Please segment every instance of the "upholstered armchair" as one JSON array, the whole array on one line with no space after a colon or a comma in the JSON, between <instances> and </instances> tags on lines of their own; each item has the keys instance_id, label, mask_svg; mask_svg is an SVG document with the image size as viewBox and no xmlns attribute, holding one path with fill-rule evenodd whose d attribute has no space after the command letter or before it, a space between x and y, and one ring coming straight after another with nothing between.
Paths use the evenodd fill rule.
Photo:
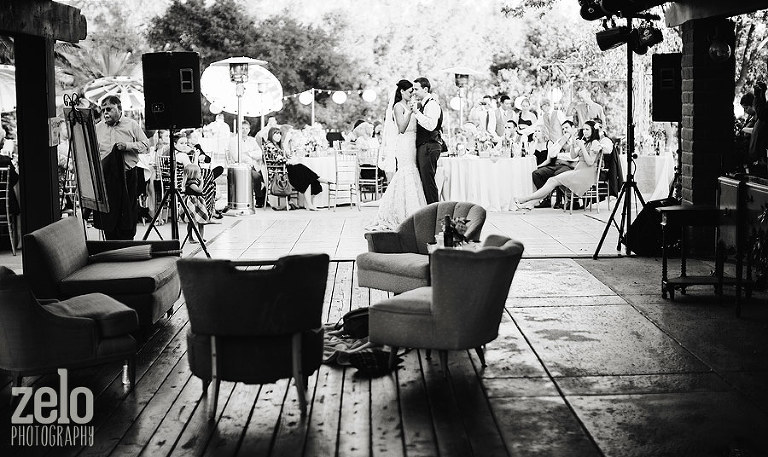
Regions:
<instances>
[{"instance_id":1,"label":"upholstered armchair","mask_svg":"<svg viewBox=\"0 0 768 457\"><path fill-rule=\"evenodd\" d=\"M65 299L89 293L104 293L131 308L137 312L141 326L149 326L171 310L173 305L180 295L180 287L176 265L180 252L179 240L153 241L86 241L82 220L74 217L67 217L24 236L24 263L30 267L25 269L25 274L35 296L41 299ZM109 251L137 248L146 247L143 253L125 255L97 261L98 257Z\"/></svg>"},{"instance_id":2,"label":"upholstered armchair","mask_svg":"<svg viewBox=\"0 0 768 457\"><path fill-rule=\"evenodd\" d=\"M487 238L483 246L477 250L438 249L431 254L431 286L419 287L370 306L369 313L369 340L373 343L393 346L391 354L395 355L399 347L420 348L439 351L442 370L447 373L447 351L475 349L481 362L485 366L483 346L496 338L510 287L524 249L520 242L498 235L492 235Z\"/></svg>"},{"instance_id":3,"label":"upholstered armchair","mask_svg":"<svg viewBox=\"0 0 768 457\"><path fill-rule=\"evenodd\" d=\"M359 286L383 290L395 293L400 293L430 284L430 265L427 244L435 241L435 235L441 231L441 226L445 215L455 218L460 217L469 219L466 237L471 240L478 241L486 218L486 211L482 206L466 202L439 202L428 205L410 216L394 231L370 232L365 234L368 244L368 252L359 255L356 260Z\"/></svg>"},{"instance_id":4,"label":"upholstered armchair","mask_svg":"<svg viewBox=\"0 0 768 457\"><path fill-rule=\"evenodd\" d=\"M193 374L201 379L206 393L209 383L213 384L212 405L209 409L209 419L215 418L220 380L256 384L268 383L287 378L294 378L302 415L306 413L307 403L306 398L307 378L321 365L323 350L323 335L321 318L328 271L329 257L325 254L284 256L275 262L264 261L240 262L204 259L181 259L178 264L182 287L189 314L190 328L187 335L189 365ZM242 270L237 267L272 266L266 269Z\"/></svg>"},{"instance_id":5,"label":"upholstered armchair","mask_svg":"<svg viewBox=\"0 0 768 457\"><path fill-rule=\"evenodd\" d=\"M135 311L105 295L96 293L72 298L68 300L41 305L31 292L24 276L17 276L5 267L0 267L0 369L10 372L14 386L20 386L23 377L53 372L60 368L77 368L113 362L127 362L132 388L135 380L135 356L138 346L130 333L138 329L138 319Z\"/></svg>"}]
</instances>

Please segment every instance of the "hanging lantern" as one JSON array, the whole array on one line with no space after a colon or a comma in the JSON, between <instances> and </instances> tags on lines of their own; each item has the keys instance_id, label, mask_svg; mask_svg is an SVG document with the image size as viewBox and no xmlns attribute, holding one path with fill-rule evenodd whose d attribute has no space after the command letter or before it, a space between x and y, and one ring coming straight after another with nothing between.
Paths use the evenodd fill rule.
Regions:
<instances>
[{"instance_id":1,"label":"hanging lantern","mask_svg":"<svg viewBox=\"0 0 768 457\"><path fill-rule=\"evenodd\" d=\"M362 97L364 101L370 103L376 100L376 92L370 89L367 89L362 92Z\"/></svg>"},{"instance_id":2,"label":"hanging lantern","mask_svg":"<svg viewBox=\"0 0 768 457\"><path fill-rule=\"evenodd\" d=\"M347 98L347 94L343 91L335 91L332 96L332 100L336 103L340 105L346 102Z\"/></svg>"},{"instance_id":3,"label":"hanging lantern","mask_svg":"<svg viewBox=\"0 0 768 457\"><path fill-rule=\"evenodd\" d=\"M222 112L222 107L219 103L215 102L214 102L209 105L209 110L212 114L216 115Z\"/></svg>"},{"instance_id":4,"label":"hanging lantern","mask_svg":"<svg viewBox=\"0 0 768 457\"><path fill-rule=\"evenodd\" d=\"M456 96L452 98L451 99L449 103L450 107L454 110L459 110L461 107L461 101L460 97Z\"/></svg>"},{"instance_id":5,"label":"hanging lantern","mask_svg":"<svg viewBox=\"0 0 768 457\"><path fill-rule=\"evenodd\" d=\"M302 92L299 96L299 102L304 105L308 105L312 103L314 98L313 95L312 91L304 91L306 92Z\"/></svg>"}]
</instances>

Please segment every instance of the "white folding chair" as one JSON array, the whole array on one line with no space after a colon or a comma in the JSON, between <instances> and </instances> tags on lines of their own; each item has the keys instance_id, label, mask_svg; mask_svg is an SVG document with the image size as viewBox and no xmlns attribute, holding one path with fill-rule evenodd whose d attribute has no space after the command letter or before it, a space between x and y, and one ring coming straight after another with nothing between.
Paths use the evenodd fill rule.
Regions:
<instances>
[{"instance_id":1,"label":"white folding chair","mask_svg":"<svg viewBox=\"0 0 768 457\"><path fill-rule=\"evenodd\" d=\"M380 148L375 149L363 150L358 152L358 160L360 171L360 176L358 182L359 186L358 190L361 196L365 193L371 193L374 200L378 200L383 192L385 191L387 186L386 177L378 166L380 158Z\"/></svg>"},{"instance_id":2,"label":"white folding chair","mask_svg":"<svg viewBox=\"0 0 768 457\"><path fill-rule=\"evenodd\" d=\"M339 192L345 193L349 195L350 203L357 206L358 211L360 211L359 177L360 169L357 155L355 151L346 151L334 150L335 170L335 181L327 183L329 187L328 198L328 206L331 207L331 194L333 194L333 203L332 207L335 212L337 204ZM356 203L352 197L353 193L358 198Z\"/></svg>"},{"instance_id":3,"label":"white folding chair","mask_svg":"<svg viewBox=\"0 0 768 457\"><path fill-rule=\"evenodd\" d=\"M596 159L595 176L594 183L583 195L577 196L583 200L583 206L586 211L588 205L591 212L593 202L595 204L599 214L599 204L601 196L605 196L608 203L608 208L610 211L610 197L608 181L601 179L601 174L607 176L607 170L603 169L604 162L604 158L601 152ZM569 211L572 215L575 196L566 186L566 194L569 199Z\"/></svg>"},{"instance_id":4,"label":"white folding chair","mask_svg":"<svg viewBox=\"0 0 768 457\"><path fill-rule=\"evenodd\" d=\"M10 168L6 167L2 167L0 170L0 226L7 225L9 241L12 253L16 257L16 252L17 236L15 228L16 222L16 216L11 214L10 209L10 203L11 193L14 192L10 182Z\"/></svg>"}]
</instances>

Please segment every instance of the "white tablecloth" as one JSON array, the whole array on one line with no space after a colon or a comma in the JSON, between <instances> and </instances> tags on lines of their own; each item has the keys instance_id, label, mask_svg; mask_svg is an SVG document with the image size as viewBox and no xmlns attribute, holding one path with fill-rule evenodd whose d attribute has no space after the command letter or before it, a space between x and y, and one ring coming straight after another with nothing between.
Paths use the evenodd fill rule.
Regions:
<instances>
[{"instance_id":1,"label":"white tablecloth","mask_svg":"<svg viewBox=\"0 0 768 457\"><path fill-rule=\"evenodd\" d=\"M639 190L647 200L652 200L666 198L668 194L669 186L674 177L674 156L670 153L658 156L642 155L634 160L636 167L634 171L635 177ZM627 164L626 155L619 155L621 167L622 176L626 176L626 168Z\"/></svg>"},{"instance_id":2,"label":"white tablecloth","mask_svg":"<svg viewBox=\"0 0 768 457\"><path fill-rule=\"evenodd\" d=\"M479 204L489 211L506 211L516 209L513 201L515 197L527 196L534 191L531 174L536 169L536 160L534 156L511 158L501 158L495 159L470 156L455 158L444 157L439 159L436 177L436 183L441 195L441 200L448 201L465 201Z\"/></svg>"}]
</instances>

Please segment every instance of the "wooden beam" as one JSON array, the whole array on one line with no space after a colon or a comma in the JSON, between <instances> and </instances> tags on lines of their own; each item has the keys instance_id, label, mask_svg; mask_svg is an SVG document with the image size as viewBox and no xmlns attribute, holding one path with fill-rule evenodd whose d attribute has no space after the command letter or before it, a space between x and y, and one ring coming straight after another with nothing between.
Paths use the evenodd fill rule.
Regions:
<instances>
[{"instance_id":1,"label":"wooden beam","mask_svg":"<svg viewBox=\"0 0 768 457\"><path fill-rule=\"evenodd\" d=\"M86 38L87 32L87 21L78 8L62 4L49 0L3 0L3 4L0 8L0 33L13 35L20 34L28 35L69 42L77 42Z\"/></svg>"},{"instance_id":2,"label":"wooden beam","mask_svg":"<svg viewBox=\"0 0 768 457\"><path fill-rule=\"evenodd\" d=\"M718 0L678 0L667 8L665 12L665 21L667 26L674 27L681 25L687 21L712 17L728 17L752 12L764 9L768 9L768 1L764 0L732 0L728 1Z\"/></svg>"},{"instance_id":3,"label":"wooden beam","mask_svg":"<svg viewBox=\"0 0 768 457\"><path fill-rule=\"evenodd\" d=\"M56 147L49 147L48 130L48 118L55 117L56 111L55 99L53 39L18 34L14 40L16 74L18 142L19 154L20 193L22 232L27 233L50 224L60 218L58 195L58 177ZM25 262L24 269L30 267Z\"/></svg>"}]
</instances>

